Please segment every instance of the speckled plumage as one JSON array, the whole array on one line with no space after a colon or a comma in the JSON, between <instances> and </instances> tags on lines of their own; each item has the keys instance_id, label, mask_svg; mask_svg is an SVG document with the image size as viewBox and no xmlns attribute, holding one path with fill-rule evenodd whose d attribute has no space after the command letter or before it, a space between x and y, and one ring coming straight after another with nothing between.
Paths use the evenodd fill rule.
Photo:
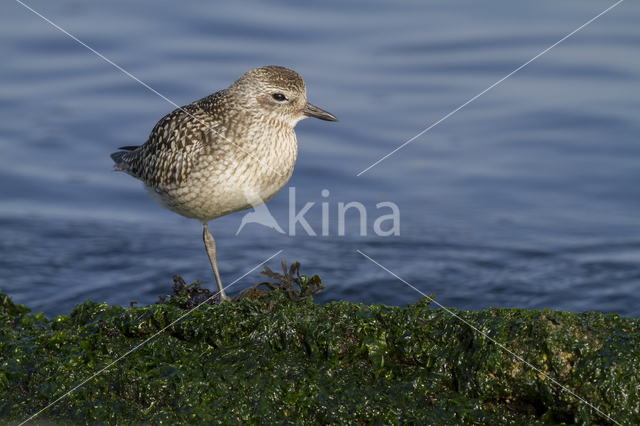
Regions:
<instances>
[{"instance_id":1,"label":"speckled plumage","mask_svg":"<svg viewBox=\"0 0 640 426\"><path fill-rule=\"evenodd\" d=\"M142 181L149 195L162 206L186 217L200 220L208 231L207 222L233 212L250 208L257 198L266 202L278 193L291 177L297 156L297 143L294 128L297 122L305 118L314 117L329 121L338 121L334 116L307 103L305 85L300 75L294 71L278 66L268 66L248 71L229 87L176 110L167 115L156 124L146 142L138 147L125 147L111 156L115 162L115 169L123 171ZM213 267L216 272L214 247Z\"/></svg>"}]
</instances>

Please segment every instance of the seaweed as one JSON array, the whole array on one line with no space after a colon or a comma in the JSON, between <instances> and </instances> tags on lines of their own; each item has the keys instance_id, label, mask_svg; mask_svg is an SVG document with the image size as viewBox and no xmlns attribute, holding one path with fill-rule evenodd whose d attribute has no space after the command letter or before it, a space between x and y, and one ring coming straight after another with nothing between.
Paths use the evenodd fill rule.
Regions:
<instances>
[{"instance_id":1,"label":"seaweed","mask_svg":"<svg viewBox=\"0 0 640 426\"><path fill-rule=\"evenodd\" d=\"M267 277L278 281L257 298L246 297L234 303L211 304L201 301L209 295L197 282L189 286L174 279L174 295L161 304L125 308L85 300L70 313L51 319L33 312L0 293L0 421L16 425L48 406L36 419L56 424L352 424L364 425L395 424L535 425L552 424L600 425L634 425L640 423L640 327L639 320L592 312L574 313L558 311L490 308L478 311L437 310L430 307L432 295L404 308L339 301L320 306L309 299L320 287L319 279L301 277L298 262L281 274L266 270Z\"/></svg>"}]
</instances>

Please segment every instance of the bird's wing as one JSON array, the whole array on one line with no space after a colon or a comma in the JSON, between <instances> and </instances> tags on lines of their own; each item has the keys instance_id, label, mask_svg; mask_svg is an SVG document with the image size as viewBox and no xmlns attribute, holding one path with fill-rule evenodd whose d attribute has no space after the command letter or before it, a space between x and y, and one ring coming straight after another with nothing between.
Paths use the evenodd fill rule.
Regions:
<instances>
[{"instance_id":1,"label":"bird's wing","mask_svg":"<svg viewBox=\"0 0 640 426\"><path fill-rule=\"evenodd\" d=\"M193 103L169 113L157 123L151 133L148 140L141 147L124 147L125 151L120 151L110 155L116 163L116 169L121 170L141 180L149 186L158 188L180 186L186 180L193 169L197 155L203 148L205 142L217 137L215 130L218 124L211 120L201 108Z\"/></svg>"}]
</instances>

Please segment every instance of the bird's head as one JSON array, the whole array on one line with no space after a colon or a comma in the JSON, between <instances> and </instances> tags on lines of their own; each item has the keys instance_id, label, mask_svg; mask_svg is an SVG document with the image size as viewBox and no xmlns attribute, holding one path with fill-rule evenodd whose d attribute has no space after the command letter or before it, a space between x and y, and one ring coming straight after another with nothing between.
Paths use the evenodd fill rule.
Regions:
<instances>
[{"instance_id":1,"label":"bird's head","mask_svg":"<svg viewBox=\"0 0 640 426\"><path fill-rule=\"evenodd\" d=\"M263 115L268 116L285 123L293 128L299 120L312 117L328 121L339 121L335 116L307 102L305 84L301 76L295 71L279 66L266 66L250 70L243 74L228 90L233 91L247 102L250 108L255 108Z\"/></svg>"}]
</instances>

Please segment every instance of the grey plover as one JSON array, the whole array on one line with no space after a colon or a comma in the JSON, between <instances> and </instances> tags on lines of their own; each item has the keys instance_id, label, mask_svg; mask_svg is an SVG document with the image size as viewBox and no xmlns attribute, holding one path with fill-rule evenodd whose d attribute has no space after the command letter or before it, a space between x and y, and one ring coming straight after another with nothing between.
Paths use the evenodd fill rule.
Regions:
<instances>
[{"instance_id":1,"label":"grey plover","mask_svg":"<svg viewBox=\"0 0 640 426\"><path fill-rule=\"evenodd\" d=\"M305 82L297 72L278 66L267 66L247 71L228 88L191 103L168 114L155 125L148 139L143 145L122 147L111 156L115 163L114 169L122 171L142 181L147 192L161 206L186 217L200 220L203 225L203 239L214 273L221 302L229 299L224 292L217 265L215 241L209 230L208 222L216 218L251 207L255 200L248 200L246 193L267 202L281 190L291 177L297 156L297 142L294 128L298 121L311 117L329 121L338 121L335 116L307 102Z\"/></svg>"}]
</instances>

